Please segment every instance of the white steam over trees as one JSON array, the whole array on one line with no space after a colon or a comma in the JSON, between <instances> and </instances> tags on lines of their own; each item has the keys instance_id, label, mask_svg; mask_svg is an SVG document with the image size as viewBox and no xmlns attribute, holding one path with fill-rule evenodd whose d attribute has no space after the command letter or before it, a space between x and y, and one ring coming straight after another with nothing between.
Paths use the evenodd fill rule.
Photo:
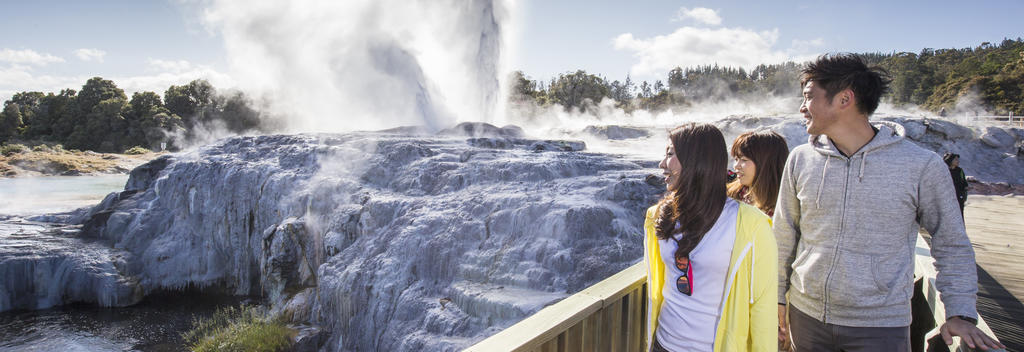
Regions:
<instances>
[{"instance_id":1,"label":"white steam over trees","mask_svg":"<svg viewBox=\"0 0 1024 352\"><path fill-rule=\"evenodd\" d=\"M587 112L606 98L614 100L614 106L630 113L636 109L657 112L672 108L684 108L701 102L731 99L747 100L768 97L799 97L799 75L803 64L786 62L778 64L759 64L749 71L742 68L713 65L671 69L666 76L667 86L659 80L652 84L646 81L634 85L628 75L624 82L614 81L581 71L559 75L545 88L544 83L531 80L522 72L515 72L512 77L511 104L519 106L516 111L535 112L539 110L522 108L522 104L531 103L541 107L557 104L567 111ZM965 112L1024 115L1024 41L1007 39L997 46L987 42L975 48L951 49L924 49L919 53L862 53L869 63L887 69L892 79L891 89L884 99L894 105L917 105L934 112L942 110ZM963 100L976 100L964 105Z\"/></svg>"},{"instance_id":2,"label":"white steam over trees","mask_svg":"<svg viewBox=\"0 0 1024 352\"><path fill-rule=\"evenodd\" d=\"M58 93L20 92L5 102L0 113L0 142L58 142L69 148L111 152L138 146L154 149L167 142L170 148L188 141L248 131L285 131L291 129L278 116L296 117L309 111L300 105L293 113L279 112L285 101L255 101L240 91L219 92L206 80L196 80L184 85L168 87L163 96L153 92L137 92L129 99L114 82L97 77L89 80L79 92L67 88ZM628 76L623 80L613 80L581 70L562 74L546 82L533 80L519 70L507 77L509 111L531 117L544 112L543 107L559 106L562 110L586 113L600 106L613 106L628 113L638 110L655 112L688 107L701 102L799 96L798 79L802 65L790 62L756 66L751 70L713 65L671 69L663 80L635 82ZM984 113L1024 115L1024 39L1005 40L998 45L984 43L978 47L958 49L923 49L920 53L862 54L871 63L887 69L893 80L886 102L896 105L913 104L935 112L942 110L952 113ZM373 49L378 55L373 67L385 67L397 77L411 78L398 85L388 83L390 79L367 84L357 73L340 88L316 93L303 99L320 101L327 110L312 121L329 130L337 121L348 125L340 130L375 127L393 127L401 123L424 125L469 120L489 120L490 112L467 113L456 106L465 100L452 100L461 93L445 89L441 95L434 83L446 80L433 78L424 57L418 57L393 45ZM478 45L492 49L490 39L480 38ZM452 109L463 111L462 116L453 121ZM493 102L487 109L499 111L501 102ZM352 106L343 103L352 99L366 100ZM373 118L375 122L365 127L362 120ZM348 87L362 81L358 92ZM350 113L366 107L365 115ZM460 75L459 71L452 71L440 76ZM401 111L405 117L390 119ZM458 85L463 89L480 87Z\"/></svg>"}]
</instances>

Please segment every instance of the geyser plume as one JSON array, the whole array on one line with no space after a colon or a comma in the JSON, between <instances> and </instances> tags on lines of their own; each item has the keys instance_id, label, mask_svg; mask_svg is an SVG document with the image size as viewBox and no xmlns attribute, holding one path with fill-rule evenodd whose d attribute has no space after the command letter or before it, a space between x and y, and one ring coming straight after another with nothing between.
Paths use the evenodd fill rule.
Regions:
<instances>
[{"instance_id":1,"label":"geyser plume","mask_svg":"<svg viewBox=\"0 0 1024 352\"><path fill-rule=\"evenodd\" d=\"M401 1L395 0L254 2L238 0L211 0L203 11L203 19L208 28L222 33L232 74L243 88L268 99L275 115L286 117L285 129L289 131L335 132L362 129L378 129L407 125L423 125L436 130L463 120L488 121L500 110L504 49L513 6L509 0L461 0Z\"/></svg>"}]
</instances>

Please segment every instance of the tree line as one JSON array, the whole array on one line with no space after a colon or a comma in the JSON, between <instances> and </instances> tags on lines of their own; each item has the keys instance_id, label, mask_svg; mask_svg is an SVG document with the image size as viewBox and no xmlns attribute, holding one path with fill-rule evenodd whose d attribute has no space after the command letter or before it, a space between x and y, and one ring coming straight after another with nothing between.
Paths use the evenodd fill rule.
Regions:
<instances>
[{"instance_id":1,"label":"tree line","mask_svg":"<svg viewBox=\"0 0 1024 352\"><path fill-rule=\"evenodd\" d=\"M78 91L66 88L58 93L21 92L4 102L0 118L0 142L29 141L59 143L66 148L118 153L135 146L153 149L165 144L171 149L194 136L197 131L215 124L233 132L272 129L264 115L249 97L238 91L219 92L206 80L196 80L181 86L170 86L162 96L154 92L136 92L130 98L112 81L94 76ZM546 82L533 80L521 71L512 72L509 99L513 107L560 106L565 109L587 111L606 98L628 113L635 110L660 111L688 106L709 100L742 99L769 96L800 97L798 78L803 64L787 62L782 64L760 65L751 70L713 65L671 69L664 80L635 82L628 76L623 80L612 80L580 70L562 74ZM917 53L862 53L869 63L885 68L892 79L891 90L883 99L895 105L913 104L931 111L953 110L962 97L973 94L982 108L994 113L1024 115L1024 39L1004 39L999 45L985 42L976 47L957 49L924 49Z\"/></svg>"},{"instance_id":2,"label":"tree line","mask_svg":"<svg viewBox=\"0 0 1024 352\"><path fill-rule=\"evenodd\" d=\"M512 72L512 89L510 99L514 106L532 105L547 106L558 104L566 110L578 109L585 112L603 99L611 99L616 106L630 112L637 109L655 111L688 106L702 101L771 96L785 96L800 97L799 76L804 65L791 62L759 66L750 71L740 68L711 65L683 68L677 67L669 71L665 80L656 80L653 84L646 81L637 84L628 76L622 81L609 79L580 70L562 74L548 82L532 80L521 71ZM997 114L1024 115L1024 42L1019 38L1015 40L1007 39L997 45L986 42L977 47L957 49L924 49L919 53L860 53L871 64L885 68L892 80L891 89L883 99L897 106L913 104L934 112L955 108L958 101L966 95L974 94L983 108Z\"/></svg>"},{"instance_id":3,"label":"tree line","mask_svg":"<svg viewBox=\"0 0 1024 352\"><path fill-rule=\"evenodd\" d=\"M113 81L95 77L88 80L79 91L64 89L58 93L18 92L5 102L0 117L0 142L23 141L46 142L61 144L68 149L91 150L101 152L121 152L136 146L158 150L162 145L171 150L193 137L198 128L215 124L235 133L260 128L261 113L246 95L238 91L218 92L209 82L200 79L181 86L172 85L162 95L149 91L133 93L130 99Z\"/></svg>"}]
</instances>

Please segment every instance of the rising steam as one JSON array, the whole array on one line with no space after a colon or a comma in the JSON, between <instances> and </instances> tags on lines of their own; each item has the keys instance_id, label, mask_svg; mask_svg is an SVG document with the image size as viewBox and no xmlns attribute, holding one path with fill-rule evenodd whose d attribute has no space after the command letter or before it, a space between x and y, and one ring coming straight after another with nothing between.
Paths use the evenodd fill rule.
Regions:
<instances>
[{"instance_id":1,"label":"rising steam","mask_svg":"<svg viewBox=\"0 0 1024 352\"><path fill-rule=\"evenodd\" d=\"M255 2L239 0L210 0L203 11L203 21L209 28L222 34L232 75L243 88L270 101L272 113L288 120L284 129L294 132L314 131L329 132L386 128L404 125L423 125L436 130L463 120L493 121L502 104L499 78L503 78L506 37L513 7L508 0L414 0L326 1L306 0L279 2Z\"/></svg>"}]
</instances>

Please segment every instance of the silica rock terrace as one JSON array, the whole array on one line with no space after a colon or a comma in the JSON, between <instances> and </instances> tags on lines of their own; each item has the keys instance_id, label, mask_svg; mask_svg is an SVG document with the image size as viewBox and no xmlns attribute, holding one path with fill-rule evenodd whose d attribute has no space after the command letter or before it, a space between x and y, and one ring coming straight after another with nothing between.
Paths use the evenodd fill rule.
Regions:
<instances>
[{"instance_id":1,"label":"silica rock terrace","mask_svg":"<svg viewBox=\"0 0 1024 352\"><path fill-rule=\"evenodd\" d=\"M583 142L523 139L518 128L484 128L451 129L439 136L375 133L258 136L229 138L190 153L164 156L134 170L123 192L111 194L99 206L64 221L83 224L77 235L73 227L44 255L5 255L0 265L5 277L0 295L2 309L37 309L78 300L108 306L131 305L150 292L196 287L235 294L267 296L271 308L294 323L309 326L311 342L335 350L447 350L465 347L485 336L630 265L640 256L640 230L643 208L654 201L663 186L645 180L653 164L582 151Z\"/></svg>"}]
</instances>

